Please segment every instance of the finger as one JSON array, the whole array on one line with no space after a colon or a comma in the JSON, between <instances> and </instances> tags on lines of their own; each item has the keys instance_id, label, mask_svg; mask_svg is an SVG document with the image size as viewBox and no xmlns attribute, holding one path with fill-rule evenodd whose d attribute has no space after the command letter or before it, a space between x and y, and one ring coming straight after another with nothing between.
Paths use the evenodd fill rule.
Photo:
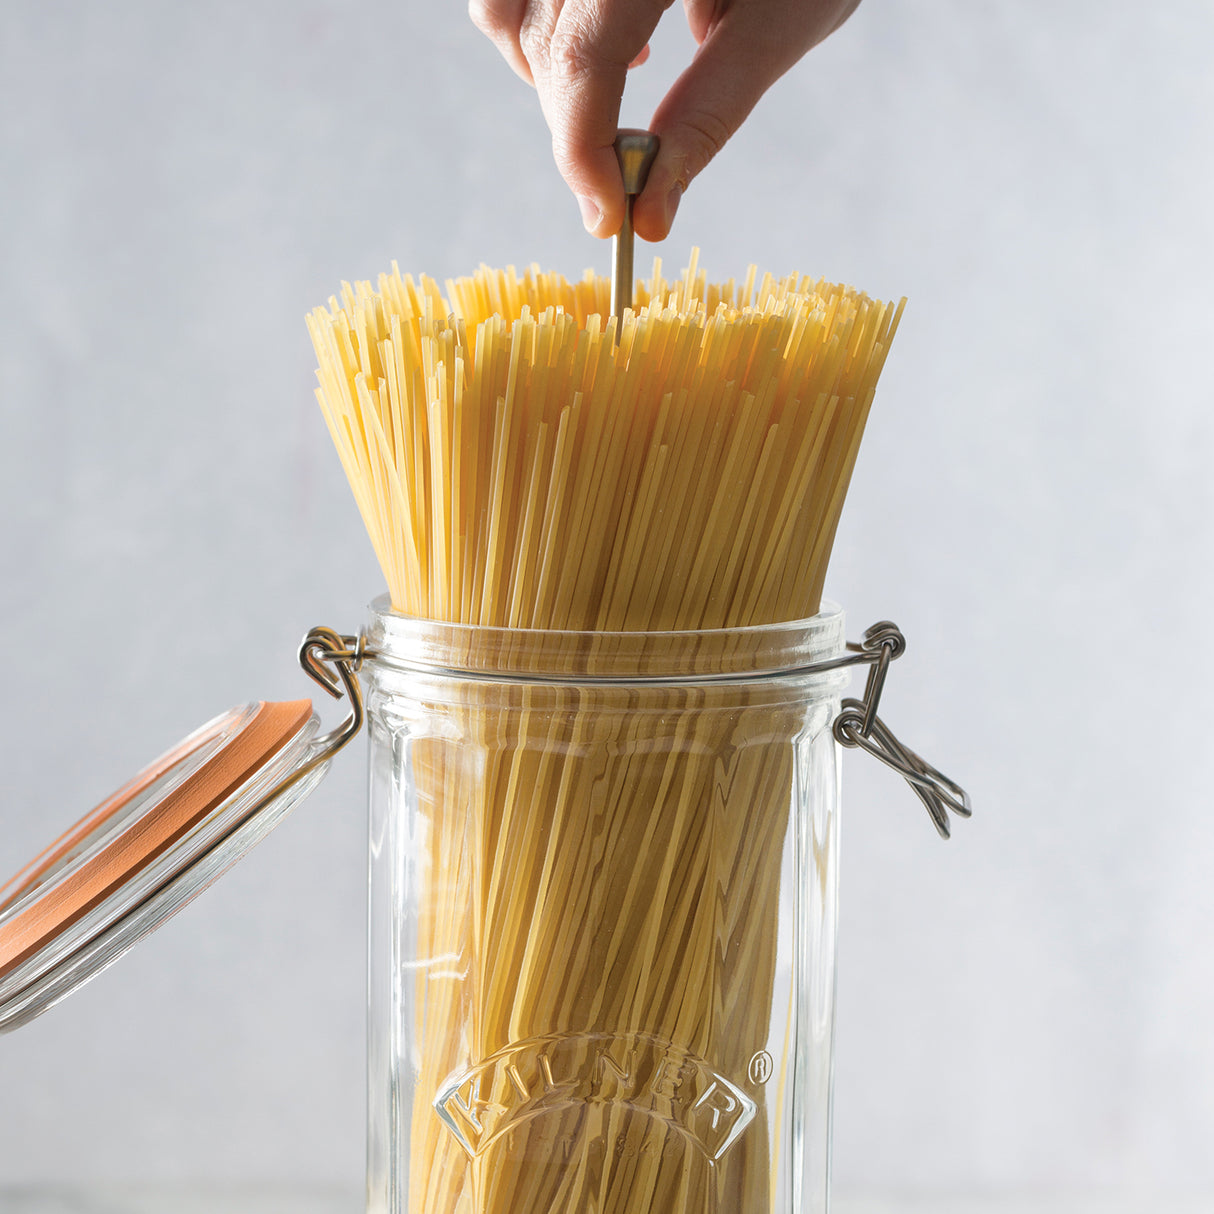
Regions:
<instances>
[{"instance_id":1,"label":"finger","mask_svg":"<svg viewBox=\"0 0 1214 1214\"><path fill-rule=\"evenodd\" d=\"M533 74L521 47L519 35L527 5L527 0L469 0L468 9L473 24L492 41L514 71L529 84L534 85Z\"/></svg>"},{"instance_id":2,"label":"finger","mask_svg":"<svg viewBox=\"0 0 1214 1214\"><path fill-rule=\"evenodd\" d=\"M629 65L641 58L660 17L673 0L566 0L545 46L537 43L524 25L522 47L531 64L544 113L552 132L554 158L562 175L580 202L586 229L600 238L614 234L622 224L625 198L613 144L618 131L619 110Z\"/></svg>"},{"instance_id":3,"label":"finger","mask_svg":"<svg viewBox=\"0 0 1214 1214\"><path fill-rule=\"evenodd\" d=\"M800 17L820 29L819 41L838 29L859 6L860 0L807 0L800 7ZM734 4L730 0L684 0L684 6L689 28L697 44L702 43ZM789 37L795 37L798 31L789 28Z\"/></svg>"},{"instance_id":4,"label":"finger","mask_svg":"<svg viewBox=\"0 0 1214 1214\"><path fill-rule=\"evenodd\" d=\"M689 28L697 45L703 43L728 6L728 0L684 0L684 9Z\"/></svg>"},{"instance_id":5,"label":"finger","mask_svg":"<svg viewBox=\"0 0 1214 1214\"><path fill-rule=\"evenodd\" d=\"M847 2L840 5L838 15L833 22L826 34L834 33L846 22L859 6L861 0L847 0Z\"/></svg>"},{"instance_id":6,"label":"finger","mask_svg":"<svg viewBox=\"0 0 1214 1214\"><path fill-rule=\"evenodd\" d=\"M708 31L693 60L661 102L650 124L661 140L660 151L633 213L636 233L651 242L666 238L683 192L737 130L766 90L811 47L831 32L856 6L859 0L763 0L739 0L720 13L711 0L686 0L685 6Z\"/></svg>"},{"instance_id":7,"label":"finger","mask_svg":"<svg viewBox=\"0 0 1214 1214\"><path fill-rule=\"evenodd\" d=\"M650 56L650 46L647 42L639 54L629 63L628 67L631 69L642 65L647 62Z\"/></svg>"}]
</instances>

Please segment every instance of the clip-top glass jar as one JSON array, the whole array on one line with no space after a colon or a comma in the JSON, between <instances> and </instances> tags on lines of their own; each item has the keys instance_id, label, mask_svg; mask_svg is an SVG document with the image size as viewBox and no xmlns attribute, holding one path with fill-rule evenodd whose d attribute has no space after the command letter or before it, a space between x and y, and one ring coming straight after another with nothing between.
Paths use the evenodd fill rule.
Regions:
<instances>
[{"instance_id":1,"label":"clip-top glass jar","mask_svg":"<svg viewBox=\"0 0 1214 1214\"><path fill-rule=\"evenodd\" d=\"M844 655L842 613L831 606L811 620L757 628L678 633L588 633L492 629L419 620L394 614L380 603L371 620L364 677L371 737L370 837L369 1210L376 1214L709 1214L805 1214L827 1210L836 932L838 769L833 726L846 673L830 664Z\"/></svg>"},{"instance_id":2,"label":"clip-top glass jar","mask_svg":"<svg viewBox=\"0 0 1214 1214\"><path fill-rule=\"evenodd\" d=\"M27 1023L94 976L203 890L273 828L362 727L365 676L371 729L369 1134L368 1211L379 1214L820 1214L828 1209L838 838L838 744L863 747L904 776L946 838L949 812L970 815L965 791L904 746L876 714L889 663L904 651L902 633L886 620L844 646L841 612L829 606L811 620L756 628L674 633L580 633L478 628L396 616L381 602L362 637L313 628L299 650L304 670L329 694L347 699L347 719L320 737L309 701L250 704L221 716L157 760L0 887L0 1034ZM838 700L849 665L869 666L863 700Z\"/></svg>"}]
</instances>

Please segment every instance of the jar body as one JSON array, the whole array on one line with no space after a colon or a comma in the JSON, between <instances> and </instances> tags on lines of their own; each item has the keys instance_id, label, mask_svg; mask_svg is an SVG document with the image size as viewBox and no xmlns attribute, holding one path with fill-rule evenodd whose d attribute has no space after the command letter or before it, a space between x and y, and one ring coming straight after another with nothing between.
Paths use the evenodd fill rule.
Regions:
<instances>
[{"instance_id":1,"label":"jar body","mask_svg":"<svg viewBox=\"0 0 1214 1214\"><path fill-rule=\"evenodd\" d=\"M373 615L365 680L371 740L368 1210L378 1214L824 1214L828 1202L838 846L838 762L831 728L844 678L838 671L795 672L842 653L842 614L832 610L796 624L701 633L587 634L481 629L406 619L384 610Z\"/></svg>"}]
</instances>

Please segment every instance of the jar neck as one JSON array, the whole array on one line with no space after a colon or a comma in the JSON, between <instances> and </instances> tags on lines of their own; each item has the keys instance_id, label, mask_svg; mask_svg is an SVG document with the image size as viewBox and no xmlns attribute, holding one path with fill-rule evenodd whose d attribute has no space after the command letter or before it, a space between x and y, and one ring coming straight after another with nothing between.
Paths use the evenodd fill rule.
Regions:
<instances>
[{"instance_id":1,"label":"jar neck","mask_svg":"<svg viewBox=\"0 0 1214 1214\"><path fill-rule=\"evenodd\" d=\"M366 643L375 663L385 667L476 678L499 678L546 682L633 682L690 683L802 676L842 683L847 675L828 666L845 651L843 611L835 604L823 603L821 612L808 619L746 628L645 632L598 632L504 628L444 622L403 615L391 610L386 595L372 603Z\"/></svg>"}]
</instances>

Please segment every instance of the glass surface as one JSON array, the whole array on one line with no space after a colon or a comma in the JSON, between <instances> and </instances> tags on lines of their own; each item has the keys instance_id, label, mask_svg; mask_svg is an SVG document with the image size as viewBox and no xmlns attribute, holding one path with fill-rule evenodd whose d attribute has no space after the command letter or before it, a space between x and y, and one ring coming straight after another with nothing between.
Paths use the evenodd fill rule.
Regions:
<instances>
[{"instance_id":1,"label":"glass surface","mask_svg":"<svg viewBox=\"0 0 1214 1214\"><path fill-rule=\"evenodd\" d=\"M407 619L376 606L368 640L375 657L364 669L371 740L368 1209L380 1214L824 1214L828 1201L838 839L838 763L830 727L847 673L797 671L843 654L842 614L835 607L799 624L698 633L596 634L483 629Z\"/></svg>"},{"instance_id":2,"label":"glass surface","mask_svg":"<svg viewBox=\"0 0 1214 1214\"><path fill-rule=\"evenodd\" d=\"M314 714L284 747L161 856L125 882L89 912L56 936L52 943L9 972L0 983L0 1033L16 1029L36 1017L101 972L200 893L259 842L322 779L328 764L321 764L283 794L257 807L275 785L312 757L318 719ZM168 753L182 756L179 762L150 782L114 820L126 828L190 774L252 715L253 705L218 717ZM94 850L115 833L109 820L70 852L77 858ZM35 894L43 894L65 875L64 859L38 879ZM25 894L3 910L5 916L16 913L30 896Z\"/></svg>"},{"instance_id":3,"label":"glass surface","mask_svg":"<svg viewBox=\"0 0 1214 1214\"><path fill-rule=\"evenodd\" d=\"M257 706L251 704L229 710L192 733L91 812L0 889L0 927L15 918L33 902L49 894L60 882L69 879L78 866L95 856L145 814L149 808L181 785L249 722ZM6 985L0 982L0 998Z\"/></svg>"}]
</instances>

